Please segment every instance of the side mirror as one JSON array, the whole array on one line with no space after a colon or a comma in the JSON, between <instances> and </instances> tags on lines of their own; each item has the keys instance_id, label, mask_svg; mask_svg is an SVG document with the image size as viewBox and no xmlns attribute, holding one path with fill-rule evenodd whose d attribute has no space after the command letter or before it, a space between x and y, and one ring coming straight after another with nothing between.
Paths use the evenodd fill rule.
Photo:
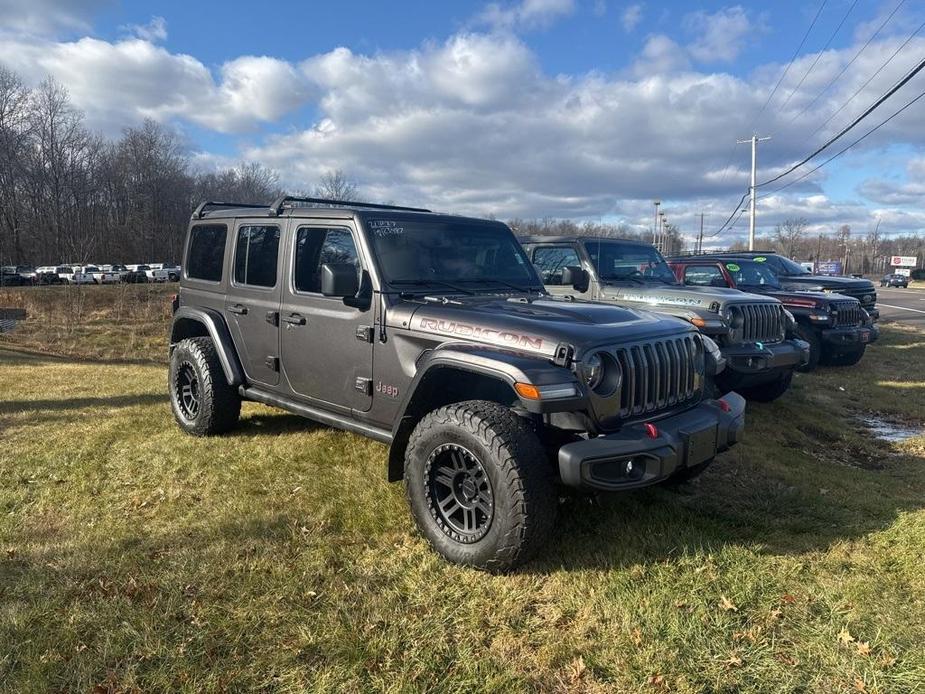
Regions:
<instances>
[{"instance_id":1,"label":"side mirror","mask_svg":"<svg viewBox=\"0 0 925 694\"><path fill-rule=\"evenodd\" d=\"M589 277L587 272L583 269L577 266L566 266L562 272L562 284L572 286L576 291L583 292L587 291L589 282Z\"/></svg>"},{"instance_id":2,"label":"side mirror","mask_svg":"<svg viewBox=\"0 0 925 694\"><path fill-rule=\"evenodd\" d=\"M727 284L726 280L721 276L716 276L711 279L710 286L715 287L719 287L726 288Z\"/></svg>"},{"instance_id":3,"label":"side mirror","mask_svg":"<svg viewBox=\"0 0 925 694\"><path fill-rule=\"evenodd\" d=\"M359 281L357 267L352 263L326 263L321 266L321 288L323 296L342 298L352 298L359 292Z\"/></svg>"}]
</instances>

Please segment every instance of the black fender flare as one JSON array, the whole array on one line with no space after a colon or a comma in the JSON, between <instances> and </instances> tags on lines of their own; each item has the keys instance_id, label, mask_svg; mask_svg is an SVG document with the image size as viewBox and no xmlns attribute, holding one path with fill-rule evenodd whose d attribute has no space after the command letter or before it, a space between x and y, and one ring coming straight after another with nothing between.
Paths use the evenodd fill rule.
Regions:
<instances>
[{"instance_id":1,"label":"black fender flare","mask_svg":"<svg viewBox=\"0 0 925 694\"><path fill-rule=\"evenodd\" d=\"M470 373L495 379L511 388L523 408L532 414L588 409L588 398L584 388L570 369L553 363L545 357L528 355L476 344L462 343L445 343L437 348L423 353L417 361L415 375L407 388L392 429L392 443L389 454L389 481L399 481L403 475L405 445L416 423L425 412L420 412L415 399L427 379L438 377L440 372L446 370L458 373ZM577 396L544 401L522 398L514 389L515 383L525 383L538 386L574 383Z\"/></svg>"},{"instance_id":2,"label":"black fender flare","mask_svg":"<svg viewBox=\"0 0 925 694\"><path fill-rule=\"evenodd\" d=\"M229 331L223 317L218 311L208 308L194 308L182 305L174 314L171 330L170 350L171 354L178 340L176 326L181 320L189 320L202 324L214 344L224 373L229 385L235 387L245 384L244 373Z\"/></svg>"}]
</instances>

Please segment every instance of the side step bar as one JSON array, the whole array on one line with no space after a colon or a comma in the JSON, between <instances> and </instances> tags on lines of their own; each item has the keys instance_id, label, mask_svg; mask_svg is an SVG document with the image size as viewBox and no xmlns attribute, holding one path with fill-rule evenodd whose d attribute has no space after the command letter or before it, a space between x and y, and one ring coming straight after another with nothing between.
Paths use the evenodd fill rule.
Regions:
<instances>
[{"instance_id":1,"label":"side step bar","mask_svg":"<svg viewBox=\"0 0 925 694\"><path fill-rule=\"evenodd\" d=\"M386 444L392 444L392 435L391 431L353 420L347 417L316 408L276 394L267 392L254 387L247 387L241 386L238 391L243 398L283 409L290 412L332 427L360 434Z\"/></svg>"}]
</instances>

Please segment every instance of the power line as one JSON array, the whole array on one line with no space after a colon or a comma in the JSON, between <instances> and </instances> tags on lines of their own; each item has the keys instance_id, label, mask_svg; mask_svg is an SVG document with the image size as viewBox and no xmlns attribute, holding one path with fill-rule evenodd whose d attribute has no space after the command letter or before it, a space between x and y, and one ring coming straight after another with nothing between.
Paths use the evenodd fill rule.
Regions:
<instances>
[{"instance_id":1,"label":"power line","mask_svg":"<svg viewBox=\"0 0 925 694\"><path fill-rule=\"evenodd\" d=\"M923 59L911 70L882 96L878 99L848 125L805 158L782 173L763 182L756 184L756 187L762 187L780 179L792 172L819 154L855 127L923 69L925 69L925 59Z\"/></svg>"},{"instance_id":2,"label":"power line","mask_svg":"<svg viewBox=\"0 0 925 694\"><path fill-rule=\"evenodd\" d=\"M925 97L925 90L918 95L877 125L830 157L797 178L780 187L759 196L759 200L781 191L802 180L840 156L856 145L864 140L924 97Z\"/></svg>"},{"instance_id":3,"label":"power line","mask_svg":"<svg viewBox=\"0 0 925 694\"><path fill-rule=\"evenodd\" d=\"M780 110L783 110L796 92L802 85L806 79L813 70L844 24L857 4L859 0L854 0L843 17L822 48L818 51L814 60L780 107Z\"/></svg>"},{"instance_id":4,"label":"power line","mask_svg":"<svg viewBox=\"0 0 925 694\"><path fill-rule=\"evenodd\" d=\"M867 86L899 53L925 26L925 22L922 22L912 33L876 71L848 98L849 99L810 133L809 138L811 138L823 128L853 101Z\"/></svg>"},{"instance_id":5,"label":"power line","mask_svg":"<svg viewBox=\"0 0 925 694\"><path fill-rule=\"evenodd\" d=\"M900 8L904 4L905 0L900 0L892 11L872 34L865 43L845 65L833 79L814 97L812 101L793 117L789 120L788 125L792 123L806 112L837 82L864 51L892 18Z\"/></svg>"},{"instance_id":6,"label":"power line","mask_svg":"<svg viewBox=\"0 0 925 694\"><path fill-rule=\"evenodd\" d=\"M722 225L714 232L707 235L708 238L715 237L725 229L742 206L748 196L751 193L747 190L742 196L740 200L736 205L732 212Z\"/></svg>"},{"instance_id":7,"label":"power line","mask_svg":"<svg viewBox=\"0 0 925 694\"><path fill-rule=\"evenodd\" d=\"M771 101L790 69L794 61L804 46L806 40L811 32L828 0L822 0L822 1L810 25L806 31L799 45L790 60L787 66L770 93L766 101L754 119L753 124L757 125L759 119Z\"/></svg>"}]
</instances>

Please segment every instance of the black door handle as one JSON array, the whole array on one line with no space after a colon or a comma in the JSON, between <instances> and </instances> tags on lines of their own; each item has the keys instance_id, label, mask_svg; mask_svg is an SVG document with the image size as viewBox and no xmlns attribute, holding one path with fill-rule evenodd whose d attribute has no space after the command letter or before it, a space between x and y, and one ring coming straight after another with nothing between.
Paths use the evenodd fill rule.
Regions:
<instances>
[{"instance_id":1,"label":"black door handle","mask_svg":"<svg viewBox=\"0 0 925 694\"><path fill-rule=\"evenodd\" d=\"M248 311L247 307L240 304L228 306L227 310L232 313L239 315L246 315Z\"/></svg>"},{"instance_id":2,"label":"black door handle","mask_svg":"<svg viewBox=\"0 0 925 694\"><path fill-rule=\"evenodd\" d=\"M299 314L291 314L283 318L284 322L291 326L301 326L306 324L306 320L305 317Z\"/></svg>"}]
</instances>

